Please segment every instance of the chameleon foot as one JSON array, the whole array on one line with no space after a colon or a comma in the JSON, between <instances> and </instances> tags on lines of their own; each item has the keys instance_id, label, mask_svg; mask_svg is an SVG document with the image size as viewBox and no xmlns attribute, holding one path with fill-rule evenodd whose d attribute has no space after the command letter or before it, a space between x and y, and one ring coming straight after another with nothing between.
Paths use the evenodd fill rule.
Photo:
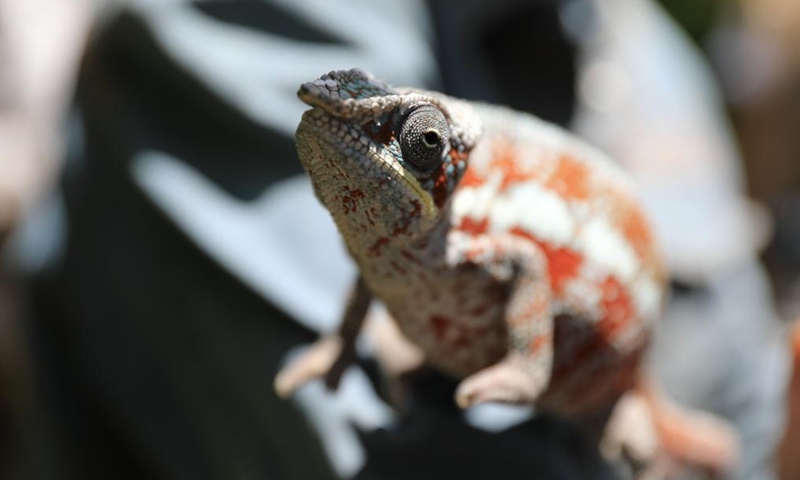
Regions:
<instances>
[{"instance_id":1,"label":"chameleon foot","mask_svg":"<svg viewBox=\"0 0 800 480\"><path fill-rule=\"evenodd\" d=\"M540 380L545 375L537 375L531 371L531 366L522 358L511 356L496 364L472 375L463 380L457 389L455 397L457 404L463 409L480 403L495 402L515 404L533 403L540 393L544 382Z\"/></svg>"},{"instance_id":2,"label":"chameleon foot","mask_svg":"<svg viewBox=\"0 0 800 480\"><path fill-rule=\"evenodd\" d=\"M706 473L712 478L724 478L733 471L740 456L740 448L738 434L728 423L710 413L680 408L676 405L663 403L659 408L652 407L656 426L667 454L681 464L689 466Z\"/></svg>"},{"instance_id":3,"label":"chameleon foot","mask_svg":"<svg viewBox=\"0 0 800 480\"><path fill-rule=\"evenodd\" d=\"M632 391L625 394L617 403L603 430L598 446L603 457L621 473L626 472L624 476L636 480L659 480L669 477L669 473L674 470L671 460L664 455L659 436L646 401L638 392Z\"/></svg>"},{"instance_id":4,"label":"chameleon foot","mask_svg":"<svg viewBox=\"0 0 800 480\"><path fill-rule=\"evenodd\" d=\"M625 394L617 404L599 443L600 450L606 460L626 471L633 480L658 480L686 475L687 469L706 478L727 478L735 466L739 453L737 436L730 426L712 415L703 412L687 410L668 403L663 399L655 400L652 396L637 390L632 390Z\"/></svg>"}]
</instances>

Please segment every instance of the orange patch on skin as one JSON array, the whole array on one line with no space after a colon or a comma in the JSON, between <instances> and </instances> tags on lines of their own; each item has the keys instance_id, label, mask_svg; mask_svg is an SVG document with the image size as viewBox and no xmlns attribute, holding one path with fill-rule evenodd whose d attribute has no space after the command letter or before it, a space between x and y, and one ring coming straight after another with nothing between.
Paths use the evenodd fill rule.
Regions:
<instances>
[{"instance_id":1,"label":"orange patch on skin","mask_svg":"<svg viewBox=\"0 0 800 480\"><path fill-rule=\"evenodd\" d=\"M484 184L486 179L480 176L476 173L474 168L470 168L468 167L464 173L462 178L459 184L462 187L476 187Z\"/></svg>"},{"instance_id":2,"label":"orange patch on skin","mask_svg":"<svg viewBox=\"0 0 800 480\"><path fill-rule=\"evenodd\" d=\"M583 255L567 247L557 247L547 242L542 241L523 229L515 228L510 231L511 234L529 239L535 242L542 250L546 256L551 288L556 295L562 293L565 286L568 281L578 276L580 269L584 261Z\"/></svg>"},{"instance_id":3,"label":"orange patch on skin","mask_svg":"<svg viewBox=\"0 0 800 480\"><path fill-rule=\"evenodd\" d=\"M488 229L488 219L486 218L478 220L468 216L462 218L460 225L457 228L462 231L469 234L474 235L480 235L486 233Z\"/></svg>"},{"instance_id":4,"label":"orange patch on skin","mask_svg":"<svg viewBox=\"0 0 800 480\"><path fill-rule=\"evenodd\" d=\"M551 286L556 293L561 293L567 281L577 277L584 260L580 254L568 248L563 247L559 248L554 248L546 243L540 244L548 260L548 269Z\"/></svg>"},{"instance_id":5,"label":"orange patch on skin","mask_svg":"<svg viewBox=\"0 0 800 480\"><path fill-rule=\"evenodd\" d=\"M514 184L527 181L535 177L534 173L530 171L525 171L520 168L520 163L518 159L518 152L510 142L502 140L495 140L492 146L493 147L491 167L492 172L502 172L502 181L500 187L501 191L505 190Z\"/></svg>"},{"instance_id":6,"label":"orange patch on skin","mask_svg":"<svg viewBox=\"0 0 800 480\"><path fill-rule=\"evenodd\" d=\"M653 268L658 278L663 274L656 248L656 244L653 234L646 216L639 207L636 199L631 197L625 192L612 188L608 188L598 195L600 201L609 203L609 207L613 214L612 221L614 225L634 250L637 257L645 266Z\"/></svg>"},{"instance_id":7,"label":"orange patch on skin","mask_svg":"<svg viewBox=\"0 0 800 480\"><path fill-rule=\"evenodd\" d=\"M539 350L552 343L552 335L539 335L531 340L528 346L529 353L533 354L539 351Z\"/></svg>"},{"instance_id":8,"label":"orange patch on skin","mask_svg":"<svg viewBox=\"0 0 800 480\"><path fill-rule=\"evenodd\" d=\"M613 337L618 330L625 328L628 323L636 314L634 306L632 301L628 294L627 290L615 277L609 277L600 285L602 297L601 305L605 313L603 318L598 322L597 327L598 333L606 339Z\"/></svg>"},{"instance_id":9,"label":"orange patch on skin","mask_svg":"<svg viewBox=\"0 0 800 480\"><path fill-rule=\"evenodd\" d=\"M645 259L649 257L653 243L653 239L650 229L642 212L635 208L631 208L623 214L621 221L621 229L624 236L632 246L640 259Z\"/></svg>"},{"instance_id":10,"label":"orange patch on skin","mask_svg":"<svg viewBox=\"0 0 800 480\"><path fill-rule=\"evenodd\" d=\"M544 185L564 199L585 200L589 198L590 194L590 175L589 170L585 164L569 156L565 156L559 159L556 169Z\"/></svg>"}]
</instances>

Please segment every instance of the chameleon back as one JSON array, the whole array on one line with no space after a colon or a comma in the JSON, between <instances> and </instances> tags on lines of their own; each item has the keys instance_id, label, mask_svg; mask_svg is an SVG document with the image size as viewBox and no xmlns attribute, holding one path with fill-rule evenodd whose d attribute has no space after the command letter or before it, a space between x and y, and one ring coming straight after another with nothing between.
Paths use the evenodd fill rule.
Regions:
<instances>
[{"instance_id":1,"label":"chameleon back","mask_svg":"<svg viewBox=\"0 0 800 480\"><path fill-rule=\"evenodd\" d=\"M531 116L480 104L477 108L483 122L484 136L471 154L469 166L454 196L450 221L456 230L470 236L489 235L504 231L536 244L545 254L552 294L551 307L555 322L555 364L550 386L540 399L540 404L559 410L577 411L590 410L614 397L632 385L641 354L647 344L651 328L661 311L665 289L665 270L655 242L626 175L606 157L555 128Z\"/></svg>"}]
</instances>

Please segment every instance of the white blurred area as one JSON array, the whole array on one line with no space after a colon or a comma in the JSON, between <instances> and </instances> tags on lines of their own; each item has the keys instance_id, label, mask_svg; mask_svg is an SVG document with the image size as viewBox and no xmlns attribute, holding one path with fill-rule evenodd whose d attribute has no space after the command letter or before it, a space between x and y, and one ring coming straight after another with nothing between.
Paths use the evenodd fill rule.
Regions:
<instances>
[{"instance_id":1,"label":"white blurred area","mask_svg":"<svg viewBox=\"0 0 800 480\"><path fill-rule=\"evenodd\" d=\"M80 55L90 27L94 5L90 0L0 0L0 239L48 182L52 181L63 143L61 123L72 94L74 77Z\"/></svg>"},{"instance_id":2,"label":"white blurred area","mask_svg":"<svg viewBox=\"0 0 800 480\"><path fill-rule=\"evenodd\" d=\"M581 108L573 126L576 132L604 150L620 162L635 176L667 256L671 273L683 281L702 282L713 276L725 274L755 256L768 240L770 229L769 216L762 208L746 199L743 165L715 78L699 52L656 4L645 0L597 0L598 26L583 39L585 46L577 89Z\"/></svg>"}]
</instances>

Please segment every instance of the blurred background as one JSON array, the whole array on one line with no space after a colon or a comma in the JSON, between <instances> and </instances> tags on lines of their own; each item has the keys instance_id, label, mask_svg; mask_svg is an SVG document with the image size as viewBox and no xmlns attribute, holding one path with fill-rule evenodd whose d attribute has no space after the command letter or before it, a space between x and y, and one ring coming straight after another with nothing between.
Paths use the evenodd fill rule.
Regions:
<instances>
[{"instance_id":1,"label":"blurred background","mask_svg":"<svg viewBox=\"0 0 800 480\"><path fill-rule=\"evenodd\" d=\"M0 467L0 478L84 479L448 478L615 478L566 426L553 419L532 418L526 409L486 408L461 417L451 404L453 382L432 373L412 382L413 409L401 416L384 401L373 361L367 358L347 375L341 393L333 396L310 384L290 402L278 401L271 389L273 375L295 348L334 328L354 271L325 212L316 203L296 158L292 137L304 107L294 96L298 85L333 69L360 67L394 84L433 88L456 96L507 105L562 125L612 155L634 175L669 260L673 295L654 344L651 364L674 399L727 416L741 432L745 448L735 479L800 479L800 379L792 375L800 347L790 332L800 310L800 7L798 0L531 0L476 1L249 0L183 1L0 0Z\"/></svg>"}]
</instances>

